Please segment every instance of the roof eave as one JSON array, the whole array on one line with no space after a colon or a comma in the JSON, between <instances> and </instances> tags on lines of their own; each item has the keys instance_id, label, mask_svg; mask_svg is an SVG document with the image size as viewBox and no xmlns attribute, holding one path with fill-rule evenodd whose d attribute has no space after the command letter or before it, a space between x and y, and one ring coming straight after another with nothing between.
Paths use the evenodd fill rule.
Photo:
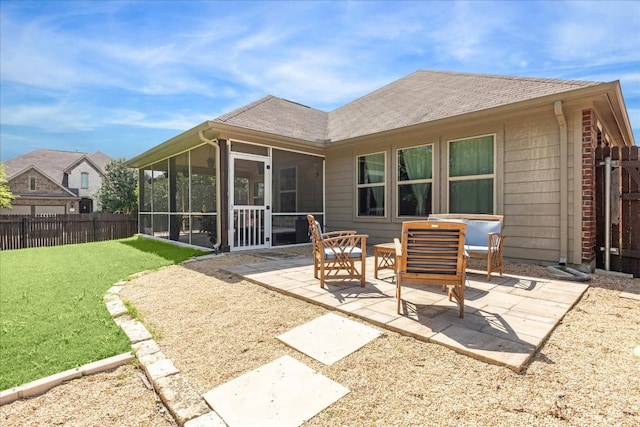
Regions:
<instances>
[{"instance_id":1,"label":"roof eave","mask_svg":"<svg viewBox=\"0 0 640 427\"><path fill-rule=\"evenodd\" d=\"M484 109L413 124L408 126L390 129L374 133L354 136L330 142L328 146L333 147L356 143L373 137L390 136L397 133L426 126L441 125L457 122L461 120L478 120L490 116L494 116L527 108L534 108L546 105L552 105L556 100L567 101L604 94L615 99L611 106L613 114L620 118L617 122L620 133L619 137L628 145L635 145L629 120L621 93L619 82L616 81L558 93Z\"/></svg>"},{"instance_id":2,"label":"roof eave","mask_svg":"<svg viewBox=\"0 0 640 427\"><path fill-rule=\"evenodd\" d=\"M141 168L191 148L202 143L198 137L198 133L211 128L211 121L206 121L152 148L125 162L126 166L132 168ZM217 134L207 136L212 139L217 138Z\"/></svg>"}]
</instances>

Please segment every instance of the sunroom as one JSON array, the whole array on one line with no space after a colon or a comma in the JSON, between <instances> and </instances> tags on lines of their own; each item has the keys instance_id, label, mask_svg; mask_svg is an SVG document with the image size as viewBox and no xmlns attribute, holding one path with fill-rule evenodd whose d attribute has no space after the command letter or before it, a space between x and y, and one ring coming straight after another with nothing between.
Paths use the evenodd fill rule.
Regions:
<instances>
[{"instance_id":1,"label":"sunroom","mask_svg":"<svg viewBox=\"0 0 640 427\"><path fill-rule=\"evenodd\" d=\"M280 141L270 141L258 136L239 135L246 139L233 139L219 127L210 122L206 122L128 161L128 165L139 169L139 234L222 251L264 248L308 242L307 214L312 213L321 220L324 216L324 157L314 150Z\"/></svg>"}]
</instances>

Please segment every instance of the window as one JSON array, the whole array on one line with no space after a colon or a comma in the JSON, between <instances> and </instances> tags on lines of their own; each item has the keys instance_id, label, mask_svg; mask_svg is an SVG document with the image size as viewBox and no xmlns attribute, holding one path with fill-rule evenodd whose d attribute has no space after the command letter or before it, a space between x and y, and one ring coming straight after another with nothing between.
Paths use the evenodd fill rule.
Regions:
<instances>
[{"instance_id":1,"label":"window","mask_svg":"<svg viewBox=\"0 0 640 427\"><path fill-rule=\"evenodd\" d=\"M449 142L449 213L481 213L492 214L494 210L494 135L489 135Z\"/></svg>"},{"instance_id":2,"label":"window","mask_svg":"<svg viewBox=\"0 0 640 427\"><path fill-rule=\"evenodd\" d=\"M357 157L357 215L362 216L381 217L385 216L385 153L381 152Z\"/></svg>"},{"instance_id":3,"label":"window","mask_svg":"<svg viewBox=\"0 0 640 427\"><path fill-rule=\"evenodd\" d=\"M279 212L296 212L297 208L297 169L294 165L293 167L283 168L279 170L279 199L280 207Z\"/></svg>"},{"instance_id":4,"label":"window","mask_svg":"<svg viewBox=\"0 0 640 427\"><path fill-rule=\"evenodd\" d=\"M30 191L35 191L36 189L36 178L34 177L30 177L30 184L29 182L30 187Z\"/></svg>"},{"instance_id":5,"label":"window","mask_svg":"<svg viewBox=\"0 0 640 427\"><path fill-rule=\"evenodd\" d=\"M82 172L81 175L81 189L88 189L89 187L89 174L86 172Z\"/></svg>"},{"instance_id":6,"label":"window","mask_svg":"<svg viewBox=\"0 0 640 427\"><path fill-rule=\"evenodd\" d=\"M397 163L398 167L397 176L397 212L398 216L414 216L425 217L429 215L432 211L433 154L433 145L422 146L404 149L399 149L397 153Z\"/></svg>"}]
</instances>

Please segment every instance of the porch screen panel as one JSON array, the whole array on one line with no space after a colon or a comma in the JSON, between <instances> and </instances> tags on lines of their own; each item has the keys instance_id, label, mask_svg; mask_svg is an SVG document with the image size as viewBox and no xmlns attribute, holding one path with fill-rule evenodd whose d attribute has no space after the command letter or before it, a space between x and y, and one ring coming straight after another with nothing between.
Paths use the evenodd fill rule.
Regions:
<instances>
[{"instance_id":1,"label":"porch screen panel","mask_svg":"<svg viewBox=\"0 0 640 427\"><path fill-rule=\"evenodd\" d=\"M169 220L169 239L186 243L190 243L189 228L189 214L190 210L189 205L189 157L188 152L169 158L169 209L170 213Z\"/></svg>"},{"instance_id":2,"label":"porch screen panel","mask_svg":"<svg viewBox=\"0 0 640 427\"><path fill-rule=\"evenodd\" d=\"M152 218L152 194L153 172L152 167L141 169L139 171L139 221L138 230L140 234L153 235Z\"/></svg>"},{"instance_id":3,"label":"porch screen panel","mask_svg":"<svg viewBox=\"0 0 640 427\"><path fill-rule=\"evenodd\" d=\"M216 150L211 145L205 144L190 151L190 156L191 172L190 179L191 221L190 225L191 233L191 243L199 246L212 247L216 240L218 235L217 225L216 174Z\"/></svg>"},{"instance_id":4,"label":"porch screen panel","mask_svg":"<svg viewBox=\"0 0 640 427\"><path fill-rule=\"evenodd\" d=\"M272 149L272 213L271 217L272 225L272 245L275 246L308 242L308 223L306 219L306 214L312 214L317 218L322 219L324 210L323 189L324 176L323 171L324 161L321 157L283 150Z\"/></svg>"},{"instance_id":5,"label":"porch screen panel","mask_svg":"<svg viewBox=\"0 0 640 427\"><path fill-rule=\"evenodd\" d=\"M139 212L152 212L152 192L153 172L151 168L140 169L139 186L139 191L140 201Z\"/></svg>"},{"instance_id":6,"label":"porch screen panel","mask_svg":"<svg viewBox=\"0 0 640 427\"><path fill-rule=\"evenodd\" d=\"M168 176L169 172L168 167L168 163L165 159L164 161L158 162L153 165L152 199L153 211L154 213L158 213L162 212L166 213L169 211L168 200L168 187L169 181Z\"/></svg>"},{"instance_id":7,"label":"porch screen panel","mask_svg":"<svg viewBox=\"0 0 640 427\"><path fill-rule=\"evenodd\" d=\"M189 195L190 191L189 186L189 157L188 153L183 153L170 159L170 191L169 195L170 199L170 212L187 213L191 211L190 206L190 199Z\"/></svg>"},{"instance_id":8,"label":"porch screen panel","mask_svg":"<svg viewBox=\"0 0 640 427\"><path fill-rule=\"evenodd\" d=\"M153 236L163 238L168 238L169 236L169 173L168 160L163 160L152 165L152 209L153 215L152 220Z\"/></svg>"}]
</instances>

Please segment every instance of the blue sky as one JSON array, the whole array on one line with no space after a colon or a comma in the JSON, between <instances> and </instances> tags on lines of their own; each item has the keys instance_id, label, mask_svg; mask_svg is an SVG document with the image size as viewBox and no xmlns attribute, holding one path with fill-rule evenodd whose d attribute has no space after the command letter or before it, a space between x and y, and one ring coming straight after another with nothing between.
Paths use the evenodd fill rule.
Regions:
<instances>
[{"instance_id":1,"label":"blue sky","mask_svg":"<svg viewBox=\"0 0 640 427\"><path fill-rule=\"evenodd\" d=\"M14 1L0 0L0 160L5 160L39 148L93 152L99 150L113 157L132 157L196 125L269 94L328 111L419 69L601 81L620 80L636 141L640 144L640 1L498 1L488 2L418 1L379 2L371 1L274 2L262 1Z\"/></svg>"}]
</instances>

